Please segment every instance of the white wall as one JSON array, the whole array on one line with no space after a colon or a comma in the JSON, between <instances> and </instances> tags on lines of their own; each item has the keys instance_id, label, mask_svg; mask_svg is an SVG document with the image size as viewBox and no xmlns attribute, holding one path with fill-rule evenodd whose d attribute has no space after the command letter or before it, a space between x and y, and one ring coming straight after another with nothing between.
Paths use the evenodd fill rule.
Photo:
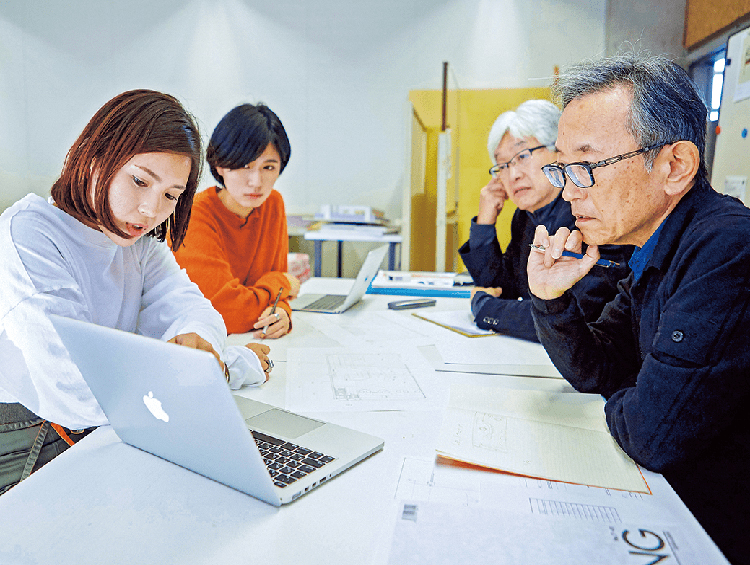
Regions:
<instances>
[{"instance_id":1,"label":"white wall","mask_svg":"<svg viewBox=\"0 0 750 565\"><path fill-rule=\"evenodd\" d=\"M409 89L440 88L443 60L450 61L460 88L539 86L549 84L554 66L604 54L606 0L209 0L131 0L120 2L89 0L1 0L0 5L0 210L31 190L45 196L60 170L66 151L90 116L108 99L126 89L145 87L166 91L179 97L197 117L206 139L222 114L238 103L263 101L279 114L292 140L292 161L278 183L290 212L315 212L321 203L374 205L399 218L406 128L404 109Z\"/></svg>"},{"instance_id":2,"label":"white wall","mask_svg":"<svg viewBox=\"0 0 750 565\"><path fill-rule=\"evenodd\" d=\"M679 64L685 65L686 51L682 45L685 21L686 0L659 0L658 4L651 0L607 0L606 47L607 55L612 55L623 49L634 47L656 54L665 55L673 59Z\"/></svg>"}]
</instances>

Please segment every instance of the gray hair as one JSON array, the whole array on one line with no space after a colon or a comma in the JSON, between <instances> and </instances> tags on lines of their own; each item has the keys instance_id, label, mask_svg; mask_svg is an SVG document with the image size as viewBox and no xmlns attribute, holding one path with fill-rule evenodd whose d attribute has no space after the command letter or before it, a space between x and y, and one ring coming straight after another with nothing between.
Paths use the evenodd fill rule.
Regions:
<instances>
[{"instance_id":1,"label":"gray hair","mask_svg":"<svg viewBox=\"0 0 750 565\"><path fill-rule=\"evenodd\" d=\"M487 146L491 161L495 163L495 150L505 134L508 133L517 138L534 137L543 145L553 148L556 141L558 124L561 112L557 106L546 100L529 100L519 105L515 111L507 111L500 115L494 123L489 133Z\"/></svg>"},{"instance_id":2,"label":"gray hair","mask_svg":"<svg viewBox=\"0 0 750 565\"><path fill-rule=\"evenodd\" d=\"M680 140L691 141L698 148L700 156L700 167L696 176L706 178L705 147L707 108L695 84L681 67L666 57L635 53L624 53L594 61L587 61L568 68L559 78L553 89L553 95L564 109L573 99L622 86L629 88L632 93L632 102L626 127L641 147L673 143ZM644 154L646 169L650 171L661 146Z\"/></svg>"}]
</instances>

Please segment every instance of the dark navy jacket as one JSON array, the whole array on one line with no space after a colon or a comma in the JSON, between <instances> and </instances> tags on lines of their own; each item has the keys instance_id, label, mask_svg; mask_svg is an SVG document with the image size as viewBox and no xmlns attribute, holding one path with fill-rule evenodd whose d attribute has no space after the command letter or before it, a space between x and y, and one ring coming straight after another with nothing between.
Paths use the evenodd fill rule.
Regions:
<instances>
[{"instance_id":1,"label":"dark navy jacket","mask_svg":"<svg viewBox=\"0 0 750 565\"><path fill-rule=\"evenodd\" d=\"M484 329L491 329L503 334L532 341L538 341L531 314L531 307L527 276L527 262L537 224L544 224L552 235L561 227L575 228L575 219L572 214L570 204L559 194L555 200L533 213L516 209L511 222L511 239L504 254L501 250L494 225L476 225L476 218L472 219L470 239L458 249L462 259L477 286L490 288L501 287L502 297L496 298L484 292L477 292L472 301L472 308L477 326ZM633 250L633 246L603 246L599 249L602 257L620 263L618 267L605 268L597 266L573 288L588 320L595 320L601 312L602 307L617 294L616 283L629 273L627 262Z\"/></svg>"},{"instance_id":2,"label":"dark navy jacket","mask_svg":"<svg viewBox=\"0 0 750 565\"><path fill-rule=\"evenodd\" d=\"M733 565L750 562L750 537L746 530L750 508L750 257L750 210L736 199L716 193L706 181L697 181L664 222L656 247L639 280L634 283L632 274L621 283L617 297L606 305L599 320L587 325L577 308L575 294L569 292L556 300L544 301L533 296L533 312L539 338L559 371L578 391L601 394L606 398L605 413L610 432L626 453L644 467L662 473Z\"/></svg>"}]
</instances>

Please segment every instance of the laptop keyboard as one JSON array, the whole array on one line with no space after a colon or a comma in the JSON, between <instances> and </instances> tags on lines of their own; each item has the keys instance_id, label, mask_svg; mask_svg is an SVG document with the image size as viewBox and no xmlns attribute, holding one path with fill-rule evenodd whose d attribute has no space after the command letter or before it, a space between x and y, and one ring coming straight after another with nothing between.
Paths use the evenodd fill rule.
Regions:
<instances>
[{"instance_id":1,"label":"laptop keyboard","mask_svg":"<svg viewBox=\"0 0 750 565\"><path fill-rule=\"evenodd\" d=\"M257 431L251 430L254 438L265 463L274 482L277 487L283 488L299 479L331 462L334 458L267 435Z\"/></svg>"},{"instance_id":2,"label":"laptop keyboard","mask_svg":"<svg viewBox=\"0 0 750 565\"><path fill-rule=\"evenodd\" d=\"M333 310L341 306L345 301L347 297L343 295L325 295L312 302L305 307L306 310L314 309L317 310Z\"/></svg>"}]
</instances>

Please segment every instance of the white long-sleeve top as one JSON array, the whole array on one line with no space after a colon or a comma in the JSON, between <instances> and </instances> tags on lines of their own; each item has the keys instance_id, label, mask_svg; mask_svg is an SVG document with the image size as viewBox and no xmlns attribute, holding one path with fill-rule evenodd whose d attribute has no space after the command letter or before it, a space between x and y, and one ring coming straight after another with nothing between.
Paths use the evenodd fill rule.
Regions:
<instances>
[{"instance_id":1,"label":"white long-sleeve top","mask_svg":"<svg viewBox=\"0 0 750 565\"><path fill-rule=\"evenodd\" d=\"M0 402L18 402L41 417L72 429L106 424L107 420L79 371L69 356L47 316L52 313L165 340L180 334L195 332L210 343L217 352L224 352L226 330L222 317L177 264L167 245L151 237L143 237L127 248L118 246L103 233L85 225L39 196L29 194L0 215ZM226 355L242 367L239 376L233 370L232 387L265 380L260 363L250 349L243 352L234 351Z\"/></svg>"}]
</instances>

